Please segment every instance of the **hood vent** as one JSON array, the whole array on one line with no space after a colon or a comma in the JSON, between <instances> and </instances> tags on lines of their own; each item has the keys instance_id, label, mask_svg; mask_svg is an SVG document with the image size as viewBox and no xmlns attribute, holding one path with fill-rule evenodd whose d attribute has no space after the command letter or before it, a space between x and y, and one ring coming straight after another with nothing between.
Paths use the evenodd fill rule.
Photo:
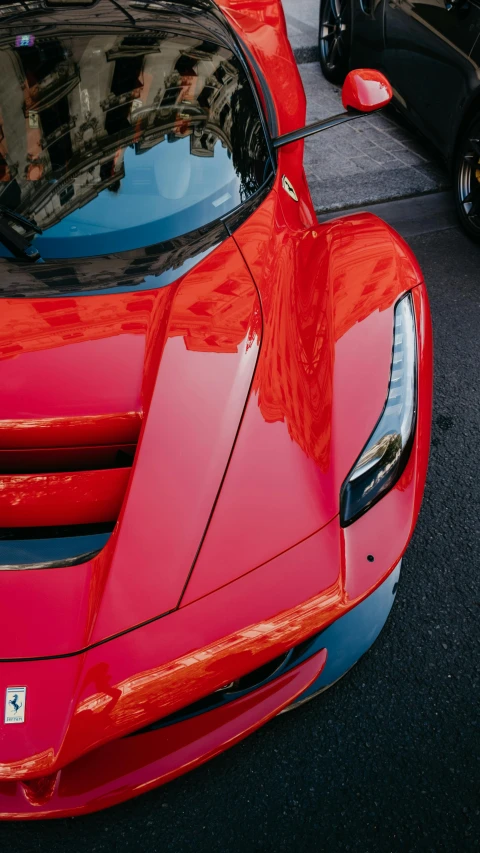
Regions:
<instances>
[{"instance_id":1,"label":"hood vent","mask_svg":"<svg viewBox=\"0 0 480 853\"><path fill-rule=\"evenodd\" d=\"M116 523L126 490L136 449L136 443L66 447L16 448L0 450L0 570L56 567L70 565L86 561L96 555L106 543Z\"/></svg>"},{"instance_id":2,"label":"hood vent","mask_svg":"<svg viewBox=\"0 0 480 853\"><path fill-rule=\"evenodd\" d=\"M43 474L92 470L101 470L131 467L137 444L114 444L106 446L26 449L0 450L0 478L3 482L5 475Z\"/></svg>"},{"instance_id":3,"label":"hood vent","mask_svg":"<svg viewBox=\"0 0 480 853\"><path fill-rule=\"evenodd\" d=\"M110 537L114 523L91 525L75 525L67 527L4 528L0 530L0 570L13 569L17 570L28 569L55 568L74 565L90 560L102 549Z\"/></svg>"}]
</instances>

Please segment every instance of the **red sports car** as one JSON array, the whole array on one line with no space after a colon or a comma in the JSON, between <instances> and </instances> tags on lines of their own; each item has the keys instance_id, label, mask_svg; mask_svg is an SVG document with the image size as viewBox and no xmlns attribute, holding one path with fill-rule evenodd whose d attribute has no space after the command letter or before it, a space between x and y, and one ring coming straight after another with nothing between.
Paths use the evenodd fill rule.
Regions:
<instances>
[{"instance_id":1,"label":"red sports car","mask_svg":"<svg viewBox=\"0 0 480 853\"><path fill-rule=\"evenodd\" d=\"M372 644L387 619L397 588L401 559L416 523L426 475L431 420L432 350L429 307L420 269L404 241L380 219L363 212L318 225L302 166L303 137L381 106L392 96L388 84L378 72L352 71L343 90L345 113L305 128L305 99L278 0L193 0L189 2L14 0L0 7L0 815L5 819L74 815L106 807L167 781L222 751L286 708L301 703L339 679Z\"/></svg>"}]
</instances>

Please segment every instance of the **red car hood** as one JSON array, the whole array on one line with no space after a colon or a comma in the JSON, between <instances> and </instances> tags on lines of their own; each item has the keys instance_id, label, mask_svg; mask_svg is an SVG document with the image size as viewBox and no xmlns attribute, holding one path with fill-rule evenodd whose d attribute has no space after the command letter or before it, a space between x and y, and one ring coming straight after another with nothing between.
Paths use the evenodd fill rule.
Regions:
<instances>
[{"instance_id":1,"label":"red car hood","mask_svg":"<svg viewBox=\"0 0 480 853\"><path fill-rule=\"evenodd\" d=\"M261 334L259 301L254 283L232 238L227 239L191 270L166 287L146 291L48 299L3 299L0 332L2 395L0 406L0 516L3 528L39 530L54 526L96 524L118 519L107 545L90 561L60 568L0 571L1 658L64 655L139 625L175 608L186 583L219 490L243 412L255 367ZM135 454L133 466L117 462L130 454Z\"/></svg>"},{"instance_id":2,"label":"red car hood","mask_svg":"<svg viewBox=\"0 0 480 853\"><path fill-rule=\"evenodd\" d=\"M132 292L107 295L47 298L50 284L47 273L42 297L32 299L20 279L7 284L1 269L0 357L3 393L0 403L0 526L22 528L100 524L118 519L107 545L92 561L49 570L0 571L1 659L68 654L142 624L176 607L185 588L217 498L244 409L255 368L261 337L261 311L254 283L233 240L228 239L187 274L162 288L135 292L143 261L132 263ZM272 133L286 132L304 123L305 97L299 81L292 87L290 49L286 36L281 3L222 2L217 3L251 54L254 75L276 68L268 81L273 99ZM96 277L102 283L116 275L116 259L108 258L102 269L88 269L87 260L72 272L89 280L90 289ZM72 287L68 270L60 270L63 286ZM128 463L115 467L120 454Z\"/></svg>"}]
</instances>

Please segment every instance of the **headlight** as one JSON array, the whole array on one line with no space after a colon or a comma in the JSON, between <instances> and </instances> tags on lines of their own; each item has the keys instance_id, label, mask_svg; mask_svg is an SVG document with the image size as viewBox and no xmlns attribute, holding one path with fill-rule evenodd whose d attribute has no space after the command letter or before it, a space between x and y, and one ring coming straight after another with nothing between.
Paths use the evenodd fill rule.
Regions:
<instances>
[{"instance_id":1,"label":"headlight","mask_svg":"<svg viewBox=\"0 0 480 853\"><path fill-rule=\"evenodd\" d=\"M393 486L403 472L411 449L415 427L417 400L417 359L414 309L411 295L407 294L396 305L394 315L394 342L388 395L383 412L369 440L343 485L341 492L341 524L345 527L366 511Z\"/></svg>"}]
</instances>

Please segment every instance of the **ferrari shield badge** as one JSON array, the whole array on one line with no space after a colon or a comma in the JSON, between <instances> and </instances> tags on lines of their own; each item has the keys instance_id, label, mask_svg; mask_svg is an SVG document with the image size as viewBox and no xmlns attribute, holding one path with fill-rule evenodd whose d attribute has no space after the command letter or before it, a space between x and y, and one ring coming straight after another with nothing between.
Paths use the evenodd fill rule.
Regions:
<instances>
[{"instance_id":1,"label":"ferrari shield badge","mask_svg":"<svg viewBox=\"0 0 480 853\"><path fill-rule=\"evenodd\" d=\"M298 198L295 190L292 184L287 177L283 174L282 181L282 187L287 193L294 201L298 202Z\"/></svg>"},{"instance_id":2,"label":"ferrari shield badge","mask_svg":"<svg viewBox=\"0 0 480 853\"><path fill-rule=\"evenodd\" d=\"M27 687L8 687L6 691L4 720L5 724L21 723L25 722L26 688Z\"/></svg>"}]
</instances>

